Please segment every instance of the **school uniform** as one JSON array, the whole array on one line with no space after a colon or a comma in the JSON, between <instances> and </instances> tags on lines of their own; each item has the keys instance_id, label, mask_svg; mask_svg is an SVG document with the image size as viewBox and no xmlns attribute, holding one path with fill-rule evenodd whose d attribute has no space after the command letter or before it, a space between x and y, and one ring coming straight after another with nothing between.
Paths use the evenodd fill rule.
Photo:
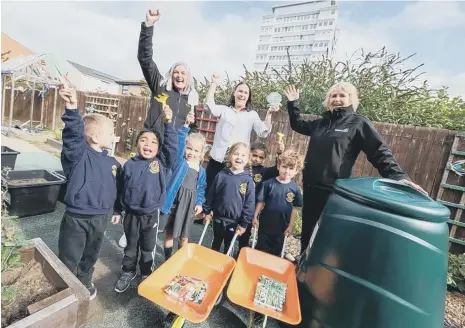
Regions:
<instances>
[{"instance_id":1,"label":"school uniform","mask_svg":"<svg viewBox=\"0 0 465 328\"><path fill-rule=\"evenodd\" d=\"M273 178L264 182L257 194L257 201L263 201L265 204L260 214L259 221L258 238L256 246L256 250L261 250L274 255L280 256L285 236L283 232L288 228L293 207L303 207L303 198L299 186L294 182L282 183L277 178Z\"/></svg>"},{"instance_id":2,"label":"school uniform","mask_svg":"<svg viewBox=\"0 0 465 328\"><path fill-rule=\"evenodd\" d=\"M120 180L120 204L119 211L124 209L126 213L123 222L124 230L127 240L127 245L124 250L124 257L122 263L122 272L136 273L138 257L140 252L139 268L143 276L150 275L154 268L155 255L160 209L163 205L166 193L166 177L175 160L177 148L177 135L171 124L165 124L164 133L164 143L160 148L159 154L156 158L146 159L137 155L128 160L123 167L123 173Z\"/></svg>"},{"instance_id":3,"label":"school uniform","mask_svg":"<svg viewBox=\"0 0 465 328\"><path fill-rule=\"evenodd\" d=\"M211 248L219 252L224 241L224 253L226 253L230 245L238 225L245 228L249 225L253 217L255 208L255 186L252 178L248 170L235 174L229 168L225 168L217 174L208 192L206 201L203 208L205 213L208 214L213 210L213 224L214 238Z\"/></svg>"},{"instance_id":4,"label":"school uniform","mask_svg":"<svg viewBox=\"0 0 465 328\"><path fill-rule=\"evenodd\" d=\"M261 186L263 182L271 178L277 177L279 174L279 172L276 165L271 167L266 167L262 165L258 165L256 166L252 166L252 177L255 184L256 195ZM252 224L251 223L243 234L239 239L239 250L244 247L248 247L251 235Z\"/></svg>"},{"instance_id":5,"label":"school uniform","mask_svg":"<svg viewBox=\"0 0 465 328\"><path fill-rule=\"evenodd\" d=\"M113 213L113 209L117 196L117 190L116 179L121 167L115 158L109 156L106 150L100 152L95 150L87 145L84 133L84 121L78 109L66 109L62 119L65 125L62 135L63 144L61 156L61 161L64 173L68 181L65 198L66 208L60 225L58 245L58 257L73 274L91 291L91 295L95 290L91 282L95 264L98 258L103 241L103 236L108 221Z\"/></svg>"}]
</instances>

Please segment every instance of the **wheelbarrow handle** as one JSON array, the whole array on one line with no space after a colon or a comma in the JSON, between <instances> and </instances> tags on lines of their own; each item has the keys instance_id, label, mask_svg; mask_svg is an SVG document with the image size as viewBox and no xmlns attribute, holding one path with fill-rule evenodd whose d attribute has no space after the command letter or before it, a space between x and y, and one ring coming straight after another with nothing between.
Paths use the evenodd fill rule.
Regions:
<instances>
[{"instance_id":1,"label":"wheelbarrow handle","mask_svg":"<svg viewBox=\"0 0 465 328\"><path fill-rule=\"evenodd\" d=\"M198 244L201 245L207 230L209 223L206 223L203 230L200 238Z\"/></svg>"},{"instance_id":2,"label":"wheelbarrow handle","mask_svg":"<svg viewBox=\"0 0 465 328\"><path fill-rule=\"evenodd\" d=\"M283 243L282 249L281 252L281 258L284 258L288 236L285 236ZM252 248L254 249L256 245L257 239L257 228L254 228L252 244Z\"/></svg>"},{"instance_id":3,"label":"wheelbarrow handle","mask_svg":"<svg viewBox=\"0 0 465 328\"><path fill-rule=\"evenodd\" d=\"M235 232L233 239L231 241L230 245L226 254L228 256L230 256L234 247L235 242L237 238L239 235L236 230L236 234Z\"/></svg>"}]
</instances>

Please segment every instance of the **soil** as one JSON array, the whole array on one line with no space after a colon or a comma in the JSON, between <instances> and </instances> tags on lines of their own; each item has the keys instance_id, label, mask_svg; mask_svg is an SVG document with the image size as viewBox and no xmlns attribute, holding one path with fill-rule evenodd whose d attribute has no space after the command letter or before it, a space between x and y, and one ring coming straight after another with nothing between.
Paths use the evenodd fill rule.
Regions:
<instances>
[{"instance_id":1,"label":"soil","mask_svg":"<svg viewBox=\"0 0 465 328\"><path fill-rule=\"evenodd\" d=\"M33 179L22 179L12 180L8 180L8 184L13 185L33 184L37 184L47 182L49 181L44 178L35 178Z\"/></svg>"},{"instance_id":2,"label":"soil","mask_svg":"<svg viewBox=\"0 0 465 328\"><path fill-rule=\"evenodd\" d=\"M15 300L6 301L2 301L1 317L1 328L6 327L11 324L26 317L27 315L27 306L42 300L58 292L56 289L47 279L43 274L41 264L33 260L32 260L21 268L17 268L10 271L2 273L2 286L9 285L14 286L17 291Z\"/></svg>"},{"instance_id":3,"label":"soil","mask_svg":"<svg viewBox=\"0 0 465 328\"><path fill-rule=\"evenodd\" d=\"M465 327L465 295L458 292L452 291L448 291L446 297L445 325L443 326L453 328Z\"/></svg>"}]
</instances>

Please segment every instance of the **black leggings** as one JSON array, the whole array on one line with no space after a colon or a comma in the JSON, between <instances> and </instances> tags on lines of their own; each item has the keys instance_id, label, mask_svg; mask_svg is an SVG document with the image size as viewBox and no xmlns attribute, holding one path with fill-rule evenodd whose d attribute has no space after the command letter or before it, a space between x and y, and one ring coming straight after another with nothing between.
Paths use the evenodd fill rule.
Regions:
<instances>
[{"instance_id":1,"label":"black leggings","mask_svg":"<svg viewBox=\"0 0 465 328\"><path fill-rule=\"evenodd\" d=\"M312 234L317 223L325 207L331 192L317 187L308 186L304 186L303 195L302 223L301 244L301 253L305 252L305 251L309 244Z\"/></svg>"},{"instance_id":2,"label":"black leggings","mask_svg":"<svg viewBox=\"0 0 465 328\"><path fill-rule=\"evenodd\" d=\"M208 194L208 191L213 182L214 179L219 172L224 168L225 168L225 163L218 162L213 159L210 159L207 166L206 171L207 188L206 191Z\"/></svg>"}]
</instances>

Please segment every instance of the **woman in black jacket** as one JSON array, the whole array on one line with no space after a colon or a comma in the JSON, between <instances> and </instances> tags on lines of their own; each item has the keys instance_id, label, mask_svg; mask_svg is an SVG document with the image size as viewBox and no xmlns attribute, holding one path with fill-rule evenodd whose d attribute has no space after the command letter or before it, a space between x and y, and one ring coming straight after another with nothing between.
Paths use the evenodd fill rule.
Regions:
<instances>
[{"instance_id":1,"label":"woman in black jacket","mask_svg":"<svg viewBox=\"0 0 465 328\"><path fill-rule=\"evenodd\" d=\"M323 103L326 110L320 119L306 121L301 118L299 106L299 90L290 85L285 92L288 99L287 103L291 128L298 133L311 137L306 155L303 173L303 191L304 203L302 217L301 252L306 250L316 224L322 212L331 193L336 180L349 178L359 153L363 151L366 155L368 160L378 171L382 177L401 181L422 192L426 193L421 187L413 183L398 164L391 151L381 136L369 120L365 117L356 113L359 102L356 88L352 84L345 82L335 84L330 88Z\"/></svg>"},{"instance_id":2,"label":"woman in black jacket","mask_svg":"<svg viewBox=\"0 0 465 328\"><path fill-rule=\"evenodd\" d=\"M153 98L165 93L169 96L167 103L173 111L173 127L177 131L184 125L187 115L194 105L198 105L198 96L195 90L192 75L187 65L182 62L175 63L170 69L165 77L162 76L157 66L152 58L153 54L153 40L154 25L160 18L160 11L157 9L149 9L147 13L145 22L141 22L141 30L138 49L138 59L144 76L151 91L152 95L149 109L146 120L144 124L144 128L157 131L161 138L163 138L164 132L162 109L162 105ZM190 132L195 132L197 129L194 122L190 127ZM195 104L190 104L190 99L194 99ZM160 144L164 141L160 139Z\"/></svg>"}]
</instances>

